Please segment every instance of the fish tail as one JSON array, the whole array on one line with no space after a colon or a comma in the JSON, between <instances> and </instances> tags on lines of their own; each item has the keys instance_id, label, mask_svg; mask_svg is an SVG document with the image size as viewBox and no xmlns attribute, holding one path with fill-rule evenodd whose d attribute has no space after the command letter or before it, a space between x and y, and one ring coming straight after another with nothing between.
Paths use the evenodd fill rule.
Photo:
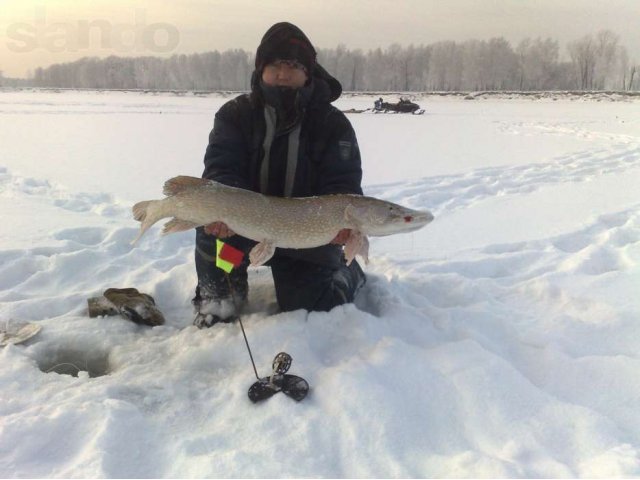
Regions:
<instances>
[{"instance_id":1,"label":"fish tail","mask_svg":"<svg viewBox=\"0 0 640 480\"><path fill-rule=\"evenodd\" d=\"M141 222L141 228L136 238L131 243L132 246L137 242L148 229L160 219L165 217L160 208L161 200L151 200L149 201L142 201L135 204L132 208L134 219Z\"/></svg>"}]
</instances>

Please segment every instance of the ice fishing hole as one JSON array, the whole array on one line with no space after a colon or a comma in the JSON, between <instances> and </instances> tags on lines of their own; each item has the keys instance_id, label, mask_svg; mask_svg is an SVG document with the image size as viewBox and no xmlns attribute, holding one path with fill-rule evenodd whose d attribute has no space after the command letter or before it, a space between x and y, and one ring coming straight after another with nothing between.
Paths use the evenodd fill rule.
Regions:
<instances>
[{"instance_id":1,"label":"ice fishing hole","mask_svg":"<svg viewBox=\"0 0 640 480\"><path fill-rule=\"evenodd\" d=\"M94 378L110 374L108 357L108 353L104 352L89 352L71 349L61 349L44 353L37 361L39 369L44 373L54 373L78 377L81 372L87 372L90 378Z\"/></svg>"}]
</instances>

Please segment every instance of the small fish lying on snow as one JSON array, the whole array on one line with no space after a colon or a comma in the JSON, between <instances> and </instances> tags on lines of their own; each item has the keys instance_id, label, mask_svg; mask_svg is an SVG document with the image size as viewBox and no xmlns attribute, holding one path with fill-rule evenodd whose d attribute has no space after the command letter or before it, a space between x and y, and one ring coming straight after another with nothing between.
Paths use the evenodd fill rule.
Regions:
<instances>
[{"instance_id":1,"label":"small fish lying on snow","mask_svg":"<svg viewBox=\"0 0 640 480\"><path fill-rule=\"evenodd\" d=\"M186 176L178 176L167 181L164 186L165 199L139 202L133 206L133 217L141 223L141 229L133 244L154 224L161 219L174 217L164 225L163 234L178 232L222 221L237 234L259 242L248 255L253 266L261 265L272 257L276 247L300 249L316 247L330 243L341 229L351 229L351 234L345 245L345 257L350 264L357 254L368 262L368 236L383 236L414 231L423 227L434 219L430 212L409 209L393 203L361 195L343 194L298 198L284 198L268 196L251 191L224 185L215 181Z\"/></svg>"}]
</instances>

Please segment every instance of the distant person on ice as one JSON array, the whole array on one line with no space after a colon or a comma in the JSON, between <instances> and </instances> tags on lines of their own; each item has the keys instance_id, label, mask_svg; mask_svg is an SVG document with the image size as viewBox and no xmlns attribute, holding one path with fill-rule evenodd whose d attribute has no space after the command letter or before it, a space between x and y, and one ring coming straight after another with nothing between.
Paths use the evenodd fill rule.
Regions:
<instances>
[{"instance_id":1,"label":"distant person on ice","mask_svg":"<svg viewBox=\"0 0 640 480\"><path fill-rule=\"evenodd\" d=\"M300 197L341 193L362 194L361 183L362 174L360 155L354 130L344 114L330 104L341 95L341 84L316 62L316 51L304 33L294 25L284 22L273 25L265 34L257 50L254 71L251 78L251 92L225 103L216 114L204 160L205 166L203 177L232 186L281 197ZM349 235L349 230L342 230L329 245L304 250L278 249L269 263L274 280L278 305L282 311L301 309L312 311L327 311L338 305L352 302L358 289L365 283L365 275L355 260L348 267L345 262L342 247ZM220 221L197 229L195 260L198 282L193 302L196 312L194 324L200 328L209 327L218 322L230 322L238 317L224 272L215 266L216 237L247 253L256 243L236 234ZM247 273L248 259L246 254L243 264L230 273L232 288L239 303L246 302L248 291Z\"/></svg>"}]
</instances>

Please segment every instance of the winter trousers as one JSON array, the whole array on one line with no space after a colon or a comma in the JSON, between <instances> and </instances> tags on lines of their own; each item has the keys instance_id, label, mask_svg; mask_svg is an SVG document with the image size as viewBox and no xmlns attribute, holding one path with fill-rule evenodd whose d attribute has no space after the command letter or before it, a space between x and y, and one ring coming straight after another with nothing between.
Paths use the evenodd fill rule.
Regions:
<instances>
[{"instance_id":1,"label":"winter trousers","mask_svg":"<svg viewBox=\"0 0 640 480\"><path fill-rule=\"evenodd\" d=\"M275 286L277 302L282 311L305 309L309 311L328 311L336 306L352 302L358 290L365 282L365 274L355 259L348 267L342 255L337 262L317 263L281 254L276 249L276 255L266 263L271 269ZM224 242L244 252L245 256L241 265L233 269L229 275L230 282L225 278L225 272L215 266L216 237L205 233L201 226L196 232L196 243L195 260L198 282L193 303L197 305L204 300L219 300L231 298L229 283L238 302L246 300L248 292L247 269L249 263L248 253L256 242L237 235L224 239Z\"/></svg>"}]
</instances>

